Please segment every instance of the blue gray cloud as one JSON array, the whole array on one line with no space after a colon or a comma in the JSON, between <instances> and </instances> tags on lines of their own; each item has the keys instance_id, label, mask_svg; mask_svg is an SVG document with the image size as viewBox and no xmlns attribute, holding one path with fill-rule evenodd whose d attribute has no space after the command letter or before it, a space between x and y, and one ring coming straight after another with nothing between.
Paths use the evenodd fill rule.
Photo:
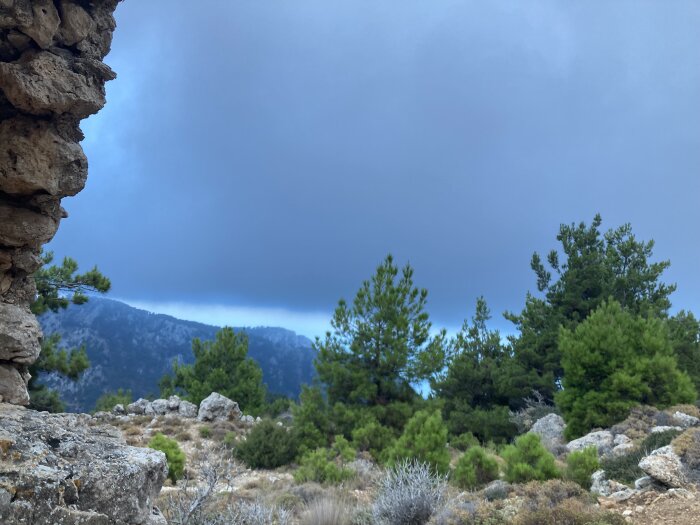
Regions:
<instances>
[{"instance_id":1,"label":"blue gray cloud","mask_svg":"<svg viewBox=\"0 0 700 525\"><path fill-rule=\"evenodd\" d=\"M85 265L96 263L113 279L115 295L136 301L201 303L330 313L339 297L349 297L387 253L415 266L416 283L429 289L429 308L437 322L455 327L470 313L476 295L486 295L495 313L521 307L525 293L536 286L528 264L531 252L553 248L559 223L587 220L600 211L607 227L631 221L639 238L657 240L657 256L672 259L668 280L679 282L675 305L697 310L700 293L700 207L700 5L693 1L604 1L574 2L363 0L230 1L128 0L119 6L113 50L107 60L120 76L108 86L108 107L84 124L91 173L86 191L65 204L70 213L51 248L72 255Z\"/></svg>"}]
</instances>

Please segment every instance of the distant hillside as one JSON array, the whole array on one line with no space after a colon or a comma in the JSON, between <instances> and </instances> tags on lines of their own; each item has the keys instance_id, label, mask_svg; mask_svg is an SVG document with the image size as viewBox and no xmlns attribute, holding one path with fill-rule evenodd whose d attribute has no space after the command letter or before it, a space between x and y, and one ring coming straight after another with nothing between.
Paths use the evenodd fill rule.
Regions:
<instances>
[{"instance_id":1,"label":"distant hillside","mask_svg":"<svg viewBox=\"0 0 700 525\"><path fill-rule=\"evenodd\" d=\"M170 370L174 359L187 363L192 362L191 342L193 338L212 339L219 328L195 322L180 320L170 316L152 313L131 307L121 302L99 298L91 298L87 304L71 307L61 312L44 314L39 319L45 334L61 333L63 346L73 347L85 344L92 366L78 382L67 381L55 375L43 377L42 382L59 390L71 411L90 411L101 393L119 388L131 389L135 397L157 394L159 379ZM314 374L313 361L315 355L309 339L282 328L242 328L249 336L249 355L259 363L270 392L296 397L302 384L311 382Z\"/></svg>"}]
</instances>

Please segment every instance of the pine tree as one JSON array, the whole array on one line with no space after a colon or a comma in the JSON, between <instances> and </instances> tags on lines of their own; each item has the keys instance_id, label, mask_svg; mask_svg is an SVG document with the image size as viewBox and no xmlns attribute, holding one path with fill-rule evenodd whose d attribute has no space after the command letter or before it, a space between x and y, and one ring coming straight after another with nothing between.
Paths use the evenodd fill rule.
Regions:
<instances>
[{"instance_id":1,"label":"pine tree","mask_svg":"<svg viewBox=\"0 0 700 525\"><path fill-rule=\"evenodd\" d=\"M262 372L259 365L248 356L248 339L244 333L235 333L232 328L225 327L216 333L215 341L192 340L192 349L194 356L194 364L182 365L177 362L173 363L173 375L166 375L161 381L161 391L164 396L179 392L188 400L197 404L212 393L216 392L237 402L243 411L254 414L263 409L265 400L266 388L262 381Z\"/></svg>"},{"instance_id":2,"label":"pine tree","mask_svg":"<svg viewBox=\"0 0 700 525\"><path fill-rule=\"evenodd\" d=\"M624 419L633 405L646 404L662 408L679 403L695 402L696 393L688 375L679 370L667 327L663 321L657 318L634 315L615 301L605 302L574 330L562 328L559 338L564 372L563 379L563 390L557 394L556 401L567 422L566 434L568 438L577 437L596 427L608 427Z\"/></svg>"},{"instance_id":3,"label":"pine tree","mask_svg":"<svg viewBox=\"0 0 700 525\"><path fill-rule=\"evenodd\" d=\"M417 396L412 384L427 379L442 366L444 332L434 338L430 336L431 323L425 310L427 291L413 286L413 269L407 264L400 274L390 255L378 268L372 279L363 283L351 306L341 299L331 321L333 331L327 333L324 340L317 339L315 345L318 352L316 367L320 381L324 385L330 406L340 403L350 406L375 407L386 407L394 403L414 401ZM390 424L380 416L380 422Z\"/></svg>"}]
</instances>

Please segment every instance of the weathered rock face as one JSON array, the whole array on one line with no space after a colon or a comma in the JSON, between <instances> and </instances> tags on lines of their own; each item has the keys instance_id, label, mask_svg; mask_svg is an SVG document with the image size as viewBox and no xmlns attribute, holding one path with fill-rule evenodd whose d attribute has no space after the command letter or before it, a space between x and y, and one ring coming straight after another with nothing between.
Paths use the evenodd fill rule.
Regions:
<instances>
[{"instance_id":1,"label":"weathered rock face","mask_svg":"<svg viewBox=\"0 0 700 525\"><path fill-rule=\"evenodd\" d=\"M536 421L529 432L539 435L544 446L551 451L555 451L565 443L564 432L566 425L562 417L556 414L548 414L548 415Z\"/></svg>"},{"instance_id":2,"label":"weathered rock face","mask_svg":"<svg viewBox=\"0 0 700 525\"><path fill-rule=\"evenodd\" d=\"M120 0L0 0L0 398L11 403L26 404L29 400L26 390L27 368L38 357L41 331L28 308L36 293L31 275L41 264L38 256L41 246L52 239L65 212L60 206L61 198L77 194L84 186L87 176L87 160L79 144L83 137L79 127L80 120L100 110L105 103L105 82L114 78L114 73L101 61L109 50L115 23L112 14Z\"/></svg>"},{"instance_id":3,"label":"weathered rock face","mask_svg":"<svg viewBox=\"0 0 700 525\"><path fill-rule=\"evenodd\" d=\"M162 522L161 517L153 509L153 503L167 474L167 465L164 454L154 450L131 447L124 444L119 431L112 427L99 425L88 415L64 414L49 415L0 402L0 521L3 525L48 524L149 525Z\"/></svg>"},{"instance_id":4,"label":"weathered rock face","mask_svg":"<svg viewBox=\"0 0 700 525\"><path fill-rule=\"evenodd\" d=\"M593 446L598 450L598 454L601 455L605 454L613 448L614 442L614 436L609 430L604 430L600 431L594 431L580 438L573 440L567 444L567 447L570 452L582 450L588 447Z\"/></svg>"},{"instance_id":5,"label":"weathered rock face","mask_svg":"<svg viewBox=\"0 0 700 525\"><path fill-rule=\"evenodd\" d=\"M200 404L197 418L199 421L232 420L240 420L242 414L237 403L231 400L226 397L214 392L204 399Z\"/></svg>"}]
</instances>

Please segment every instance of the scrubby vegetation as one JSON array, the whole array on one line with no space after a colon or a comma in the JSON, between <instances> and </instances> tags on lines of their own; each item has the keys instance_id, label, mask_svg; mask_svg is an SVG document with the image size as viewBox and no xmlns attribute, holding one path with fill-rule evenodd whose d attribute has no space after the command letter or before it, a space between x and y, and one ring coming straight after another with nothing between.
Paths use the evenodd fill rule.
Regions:
<instances>
[{"instance_id":1,"label":"scrubby vegetation","mask_svg":"<svg viewBox=\"0 0 700 525\"><path fill-rule=\"evenodd\" d=\"M169 438L161 433L156 433L148 443L148 447L163 452L166 456L168 467L168 476L171 481L175 482L183 476L186 458L177 441Z\"/></svg>"},{"instance_id":2,"label":"scrubby vegetation","mask_svg":"<svg viewBox=\"0 0 700 525\"><path fill-rule=\"evenodd\" d=\"M290 463L297 454L297 444L294 434L286 428L277 424L270 420L263 420L250 431L245 439L234 446L235 456L252 468L275 468Z\"/></svg>"},{"instance_id":3,"label":"scrubby vegetation","mask_svg":"<svg viewBox=\"0 0 700 525\"><path fill-rule=\"evenodd\" d=\"M594 447L588 447L580 451L576 451L572 452L567 456L566 461L567 465L565 475L566 478L577 483L583 488L587 490L591 487L591 476L600 466L597 449Z\"/></svg>"},{"instance_id":4,"label":"scrubby vegetation","mask_svg":"<svg viewBox=\"0 0 700 525\"><path fill-rule=\"evenodd\" d=\"M470 490L480 488L499 477L499 465L495 458L491 456L482 448L478 446L474 446L458 459L452 478L452 479L459 487Z\"/></svg>"},{"instance_id":5,"label":"scrubby vegetation","mask_svg":"<svg viewBox=\"0 0 700 525\"><path fill-rule=\"evenodd\" d=\"M509 482L525 482L533 480L538 480L542 481L558 477L560 473L555 464L555 458L541 443L539 436L531 433L526 433L515 440L514 444L507 447L503 450L502 456L506 462L505 477Z\"/></svg>"}]
</instances>

